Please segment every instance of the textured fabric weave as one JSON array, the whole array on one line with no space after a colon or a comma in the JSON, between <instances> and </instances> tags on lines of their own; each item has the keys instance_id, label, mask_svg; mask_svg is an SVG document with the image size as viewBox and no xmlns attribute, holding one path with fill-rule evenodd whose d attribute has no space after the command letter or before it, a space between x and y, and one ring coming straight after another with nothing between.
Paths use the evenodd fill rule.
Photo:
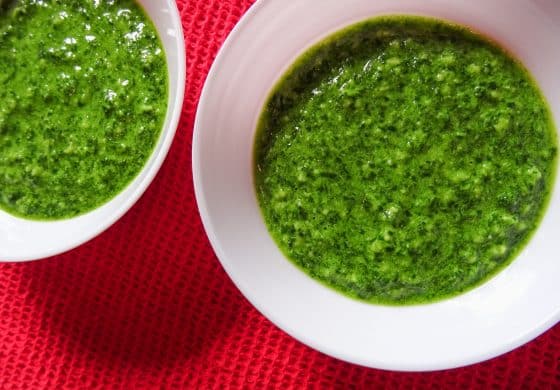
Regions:
<instances>
[{"instance_id":1,"label":"textured fabric weave","mask_svg":"<svg viewBox=\"0 0 560 390\"><path fill-rule=\"evenodd\" d=\"M204 233L196 207L191 174L191 142L195 111L204 80L217 51L231 29L253 2L248 0L178 0L178 6L182 14L188 57L188 72L185 104L177 135L164 166L142 199L115 225L96 239L66 254L34 263L0 265L0 389L118 388L122 389L167 388L372 388L462 388L547 389L560 388L560 329L558 325L536 340L506 355L478 365L443 372L407 374L368 369L341 362L314 351L290 338L258 313L238 292L219 264Z\"/></svg>"}]
</instances>

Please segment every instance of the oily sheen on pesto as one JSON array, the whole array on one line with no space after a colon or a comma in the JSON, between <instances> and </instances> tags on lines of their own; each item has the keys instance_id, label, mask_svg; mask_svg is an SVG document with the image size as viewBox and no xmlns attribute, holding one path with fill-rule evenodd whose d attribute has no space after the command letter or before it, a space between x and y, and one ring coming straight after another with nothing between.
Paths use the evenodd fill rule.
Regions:
<instances>
[{"instance_id":1,"label":"oily sheen on pesto","mask_svg":"<svg viewBox=\"0 0 560 390\"><path fill-rule=\"evenodd\" d=\"M286 256L310 276L354 298L381 304L411 304L432 302L464 292L489 279L513 260L534 232L546 207L555 174L557 142L549 108L536 85L522 65L494 43L468 29L437 20L408 16L389 16L365 21L332 35L303 54L275 86L262 112L255 143L255 183L258 200L270 233Z\"/></svg>"},{"instance_id":2,"label":"oily sheen on pesto","mask_svg":"<svg viewBox=\"0 0 560 390\"><path fill-rule=\"evenodd\" d=\"M17 216L34 219L49 220L72 217L91 210L111 199L128 185L140 171L149 157L160 134L167 106L167 70L165 55L155 28L138 4L131 0L108 1L60 0L44 1L18 0L13 7L0 12L0 178L0 208Z\"/></svg>"}]
</instances>

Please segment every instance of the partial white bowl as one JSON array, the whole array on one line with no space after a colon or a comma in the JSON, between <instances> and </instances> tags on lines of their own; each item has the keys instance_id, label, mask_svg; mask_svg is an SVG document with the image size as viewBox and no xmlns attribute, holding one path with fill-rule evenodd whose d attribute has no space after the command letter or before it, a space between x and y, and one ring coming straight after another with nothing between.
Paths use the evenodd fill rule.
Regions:
<instances>
[{"instance_id":1,"label":"partial white bowl","mask_svg":"<svg viewBox=\"0 0 560 390\"><path fill-rule=\"evenodd\" d=\"M377 306L350 299L326 287L307 276L284 257L268 233L258 206L253 184L252 155L256 123L266 98L274 84L298 55L330 33L355 22L383 14L412 14L438 17L469 26L495 39L517 56L531 71L551 105L556 122L560 124L560 49L560 2L553 0L515 1L503 0L344 0L261 0L256 2L228 38L211 69L198 107L193 146L193 171L196 196L204 225L213 247L227 273L250 302L278 327L302 342L329 355L360 365L385 369L408 371L438 370L467 365L497 356L513 349L536 337L560 320L560 251L558 245L560 234L560 192L558 179L546 216L531 241L511 265L485 284L463 295L434 304L404 307Z\"/></svg>"},{"instance_id":2,"label":"partial white bowl","mask_svg":"<svg viewBox=\"0 0 560 390\"><path fill-rule=\"evenodd\" d=\"M140 173L120 194L104 205L86 214L70 219L48 222L32 221L15 217L0 210L0 262L11 261L26 261L44 258L65 252L80 245L96 236L117 221L140 197L154 178L166 156L174 136L182 109L186 74L185 48L180 15L174 0L153 1L145 0L138 1L155 24L165 50L168 67L169 81L169 92L168 107L161 135L149 159Z\"/></svg>"}]
</instances>

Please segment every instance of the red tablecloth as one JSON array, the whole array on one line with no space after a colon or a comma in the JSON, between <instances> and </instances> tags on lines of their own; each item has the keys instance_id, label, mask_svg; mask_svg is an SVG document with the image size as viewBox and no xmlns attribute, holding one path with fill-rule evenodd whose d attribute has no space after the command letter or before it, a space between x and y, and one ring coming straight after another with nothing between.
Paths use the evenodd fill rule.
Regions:
<instances>
[{"instance_id":1,"label":"red tablecloth","mask_svg":"<svg viewBox=\"0 0 560 390\"><path fill-rule=\"evenodd\" d=\"M182 15L188 56L188 73L185 105L176 138L163 168L145 195L129 213L105 233L83 246L61 256L33 263L0 265L0 389L71 388L282 388L363 388L375 385L393 388L453 387L532 388L560 388L560 325L554 328L533 342L506 355L475 366L436 373L403 374L363 368L332 359L293 340L260 315L239 293L220 266L203 231L194 198L191 171L191 142L195 112L202 86L213 59L230 30L253 2L249 0L179 0L178 5Z\"/></svg>"}]
</instances>

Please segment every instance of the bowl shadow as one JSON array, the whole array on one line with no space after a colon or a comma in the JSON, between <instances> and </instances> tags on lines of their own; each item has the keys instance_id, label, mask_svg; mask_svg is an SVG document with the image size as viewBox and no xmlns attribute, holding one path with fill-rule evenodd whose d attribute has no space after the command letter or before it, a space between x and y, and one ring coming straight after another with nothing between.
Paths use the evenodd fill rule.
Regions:
<instances>
[{"instance_id":1,"label":"bowl shadow","mask_svg":"<svg viewBox=\"0 0 560 390\"><path fill-rule=\"evenodd\" d=\"M64 351L72 350L85 358L140 367L168 367L173 361L189 359L211 348L216 340L225 336L238 318L240 311L236 309L242 299L227 278L214 256L205 236L192 199L171 199L158 192L165 192L166 181L154 186L159 190L149 190L136 207L112 227L109 234L104 234L74 251L46 260L26 264L20 268L22 281L27 285L26 302L32 309L49 344L64 345ZM186 206L177 208L172 212L184 214L166 218L170 204L177 202ZM193 196L188 192L172 191L180 196Z\"/></svg>"}]
</instances>

